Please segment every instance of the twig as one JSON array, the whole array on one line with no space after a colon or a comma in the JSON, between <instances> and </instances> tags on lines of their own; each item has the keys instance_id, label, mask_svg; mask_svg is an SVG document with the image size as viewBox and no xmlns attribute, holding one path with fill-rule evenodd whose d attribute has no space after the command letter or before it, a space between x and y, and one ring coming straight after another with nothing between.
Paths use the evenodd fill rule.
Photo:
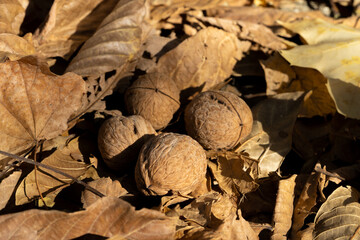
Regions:
<instances>
[{"instance_id":1,"label":"twig","mask_svg":"<svg viewBox=\"0 0 360 240\"><path fill-rule=\"evenodd\" d=\"M84 182L75 178L72 176L68 174L50 166L43 164L42 163L33 161L33 160L22 157L6 152L0 150L0 154L16 159L19 161L24 162L28 164L34 165L43 168L48 169L54 172L62 175L73 180L79 184L80 184L86 188L88 190L100 197L104 197L105 195L90 186Z\"/></svg>"}]
</instances>

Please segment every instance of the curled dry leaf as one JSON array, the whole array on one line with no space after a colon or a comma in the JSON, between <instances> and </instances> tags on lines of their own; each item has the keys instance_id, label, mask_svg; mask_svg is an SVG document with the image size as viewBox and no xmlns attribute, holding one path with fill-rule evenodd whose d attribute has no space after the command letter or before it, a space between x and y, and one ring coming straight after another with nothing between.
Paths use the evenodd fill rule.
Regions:
<instances>
[{"instance_id":1,"label":"curled dry leaf","mask_svg":"<svg viewBox=\"0 0 360 240\"><path fill-rule=\"evenodd\" d=\"M292 224L292 220L294 205L294 196L295 182L297 175L294 175L288 179L280 180L278 190L276 201L276 206L275 206L273 219L274 223L274 230L273 234L271 238L273 240L287 240L287 234L290 229Z\"/></svg>"},{"instance_id":2,"label":"curled dry leaf","mask_svg":"<svg viewBox=\"0 0 360 240\"><path fill-rule=\"evenodd\" d=\"M0 3L0 33L6 33L19 34L21 25L25 16L25 11L28 4L28 0L15 0L11 1L5 0L1 0Z\"/></svg>"},{"instance_id":3,"label":"curled dry leaf","mask_svg":"<svg viewBox=\"0 0 360 240\"><path fill-rule=\"evenodd\" d=\"M0 216L0 223L2 227L0 230L0 234L3 240L24 239L73 239L86 234L92 234L106 237L110 237L118 235L124 239L134 239L145 240L160 239L158 240L173 239L175 232L175 221L157 211L146 209L136 211L130 204L116 197L104 197L90 206L84 211L69 213L58 211L36 210L38 209L28 210L17 213Z\"/></svg>"},{"instance_id":4,"label":"curled dry leaf","mask_svg":"<svg viewBox=\"0 0 360 240\"><path fill-rule=\"evenodd\" d=\"M15 171L11 173L11 174L1 181L0 186L0 193L1 191L0 200L0 209L1 211L5 207L9 200L16 186L21 175L21 171Z\"/></svg>"},{"instance_id":5,"label":"curled dry leaf","mask_svg":"<svg viewBox=\"0 0 360 240\"><path fill-rule=\"evenodd\" d=\"M258 162L259 170L259 178L263 177L267 177L269 173L277 171L281 165L286 155L291 149L293 127L298 114L299 110L304 98L304 92L294 92L292 93L282 93L261 102L252 109L254 121L252 132L248 138L236 151Z\"/></svg>"},{"instance_id":6,"label":"curled dry leaf","mask_svg":"<svg viewBox=\"0 0 360 240\"><path fill-rule=\"evenodd\" d=\"M106 196L110 196L119 197L124 195L128 192L121 186L120 182L116 180L112 181L110 177L106 178L101 178L90 182L87 184L100 192ZM97 200L101 198L93 193L85 189L82 195L81 202L82 200L83 206L84 208L88 208L91 204L95 203Z\"/></svg>"},{"instance_id":7,"label":"curled dry leaf","mask_svg":"<svg viewBox=\"0 0 360 240\"><path fill-rule=\"evenodd\" d=\"M51 202L55 197L63 188L68 186L73 180L65 177L58 173L52 172L51 170L43 169L39 166L38 170L33 170L23 179L16 192L16 205L19 205L27 203L35 198L39 196L39 191ZM79 146L80 143L79 138L75 138L66 146L57 150L48 157L41 161L43 164L47 165L66 173L76 178L82 176L90 166L90 164L86 163L88 154L80 151ZM86 144L84 141L82 145ZM36 171L36 177L35 177L35 171Z\"/></svg>"},{"instance_id":8,"label":"curled dry leaf","mask_svg":"<svg viewBox=\"0 0 360 240\"><path fill-rule=\"evenodd\" d=\"M114 0L96 0L92 1L80 0L75 1L59 0L55 0L51 7L47 21L43 29L35 34L34 38L37 43L37 52L46 57L53 57L60 56L68 59L74 51L93 34L101 22L111 11L117 2Z\"/></svg>"},{"instance_id":9,"label":"curled dry leaf","mask_svg":"<svg viewBox=\"0 0 360 240\"><path fill-rule=\"evenodd\" d=\"M213 27L209 27L200 31L194 36L189 38L184 41L174 49L168 52L159 59L156 70L167 76L175 82L180 90L183 90L189 88L197 88L201 87L204 91L214 86L228 78L231 74L236 61L241 59L243 55L243 52L247 52L251 45L250 42L240 42L233 33L229 33Z\"/></svg>"},{"instance_id":10,"label":"curled dry leaf","mask_svg":"<svg viewBox=\"0 0 360 240\"><path fill-rule=\"evenodd\" d=\"M67 122L70 116L80 107L82 97L85 92L85 84L81 77L73 73L68 73L61 76L57 76L51 73L46 65L38 61L32 57L28 57L17 61L8 61L0 64L0 149L11 153L20 154L36 144L40 140L54 138L68 128Z\"/></svg>"},{"instance_id":11,"label":"curled dry leaf","mask_svg":"<svg viewBox=\"0 0 360 240\"><path fill-rule=\"evenodd\" d=\"M8 57L10 60L17 60L24 56L31 55L35 53L35 49L32 41L32 37L31 33L27 34L23 37L18 36L10 33L0 33L0 62L1 62L5 61Z\"/></svg>"},{"instance_id":12,"label":"curled dry leaf","mask_svg":"<svg viewBox=\"0 0 360 240\"><path fill-rule=\"evenodd\" d=\"M358 230L360 225L360 206L359 202L360 194L355 188L349 186L345 187L338 187L328 198L323 204L318 211L315 218L315 226L313 236L315 240L335 239L341 237L345 239L357 239L359 236Z\"/></svg>"},{"instance_id":13,"label":"curled dry leaf","mask_svg":"<svg viewBox=\"0 0 360 240\"><path fill-rule=\"evenodd\" d=\"M106 72L108 72L120 67L134 58L139 50L142 42L142 32L141 25L147 13L147 8L144 0L138 0L134 1L128 0L120 0L113 10L102 22L93 36L89 38L81 48L79 52L71 62L66 70L68 72L74 72L83 76L87 76L94 75L98 76Z\"/></svg>"}]
</instances>

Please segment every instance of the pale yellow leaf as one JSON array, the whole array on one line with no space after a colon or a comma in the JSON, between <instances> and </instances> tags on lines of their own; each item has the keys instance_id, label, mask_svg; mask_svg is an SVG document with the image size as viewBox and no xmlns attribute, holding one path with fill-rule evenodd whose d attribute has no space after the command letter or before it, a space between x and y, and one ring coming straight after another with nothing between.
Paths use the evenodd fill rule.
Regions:
<instances>
[{"instance_id":1,"label":"pale yellow leaf","mask_svg":"<svg viewBox=\"0 0 360 240\"><path fill-rule=\"evenodd\" d=\"M15 171L1 181L0 186L0 194L1 192L0 199L0 210L4 209L10 198L16 186L21 175L21 171Z\"/></svg>"},{"instance_id":2,"label":"pale yellow leaf","mask_svg":"<svg viewBox=\"0 0 360 240\"><path fill-rule=\"evenodd\" d=\"M0 33L6 33L19 34L21 25L25 16L25 11L28 4L28 1L12 0L1 0L0 3Z\"/></svg>"},{"instance_id":3,"label":"pale yellow leaf","mask_svg":"<svg viewBox=\"0 0 360 240\"><path fill-rule=\"evenodd\" d=\"M23 37L8 33L0 33L0 63L2 59L10 58L8 59L13 60L17 60L25 56L35 54L35 49L32 41L32 37L31 33L28 34Z\"/></svg>"}]
</instances>

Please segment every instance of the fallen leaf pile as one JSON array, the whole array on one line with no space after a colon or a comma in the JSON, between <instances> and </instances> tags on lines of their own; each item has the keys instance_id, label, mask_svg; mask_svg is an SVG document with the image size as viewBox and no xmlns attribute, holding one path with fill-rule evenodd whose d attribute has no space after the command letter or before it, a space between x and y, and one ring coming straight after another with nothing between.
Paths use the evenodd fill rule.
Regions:
<instances>
[{"instance_id":1,"label":"fallen leaf pile","mask_svg":"<svg viewBox=\"0 0 360 240\"><path fill-rule=\"evenodd\" d=\"M216 0L199 1L181 0L56 0L52 1L0 0L0 239L170 239L186 240L197 239L303 239L359 239L360 219L360 76L359 1ZM244 101L242 108L237 107L238 97ZM217 144L207 144L209 138Z\"/></svg>"}]
</instances>

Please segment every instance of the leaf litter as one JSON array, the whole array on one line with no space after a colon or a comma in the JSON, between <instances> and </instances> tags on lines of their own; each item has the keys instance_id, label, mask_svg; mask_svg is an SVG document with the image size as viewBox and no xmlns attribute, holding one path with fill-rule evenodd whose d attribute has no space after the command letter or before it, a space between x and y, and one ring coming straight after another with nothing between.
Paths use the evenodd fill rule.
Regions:
<instances>
[{"instance_id":1,"label":"leaf litter","mask_svg":"<svg viewBox=\"0 0 360 240\"><path fill-rule=\"evenodd\" d=\"M313 1L311 10L304 1L233 1L123 0L71 1L55 0L51 5L37 6L40 16L33 16L34 5L27 1L0 1L0 149L5 155L1 154L0 161L0 233L3 239L70 239L88 236L98 236L114 239L329 239L337 237L356 238L358 233L358 188L360 145L358 54L358 10L356 5L335 3L329 6ZM196 189L186 196L170 192L164 196L143 196L137 188L133 170L119 174L105 165L97 146L97 135L102 122L112 116L128 116L123 93L137 79L145 79L150 76L162 76L160 81L174 81L181 92L180 107L168 125L157 131L186 134L183 116L185 107L198 93L209 90L233 91L251 106L254 122L251 134L235 148L226 151L221 149L207 150L208 167L206 175ZM40 11L45 11L48 17L41 16Z\"/></svg>"}]
</instances>

